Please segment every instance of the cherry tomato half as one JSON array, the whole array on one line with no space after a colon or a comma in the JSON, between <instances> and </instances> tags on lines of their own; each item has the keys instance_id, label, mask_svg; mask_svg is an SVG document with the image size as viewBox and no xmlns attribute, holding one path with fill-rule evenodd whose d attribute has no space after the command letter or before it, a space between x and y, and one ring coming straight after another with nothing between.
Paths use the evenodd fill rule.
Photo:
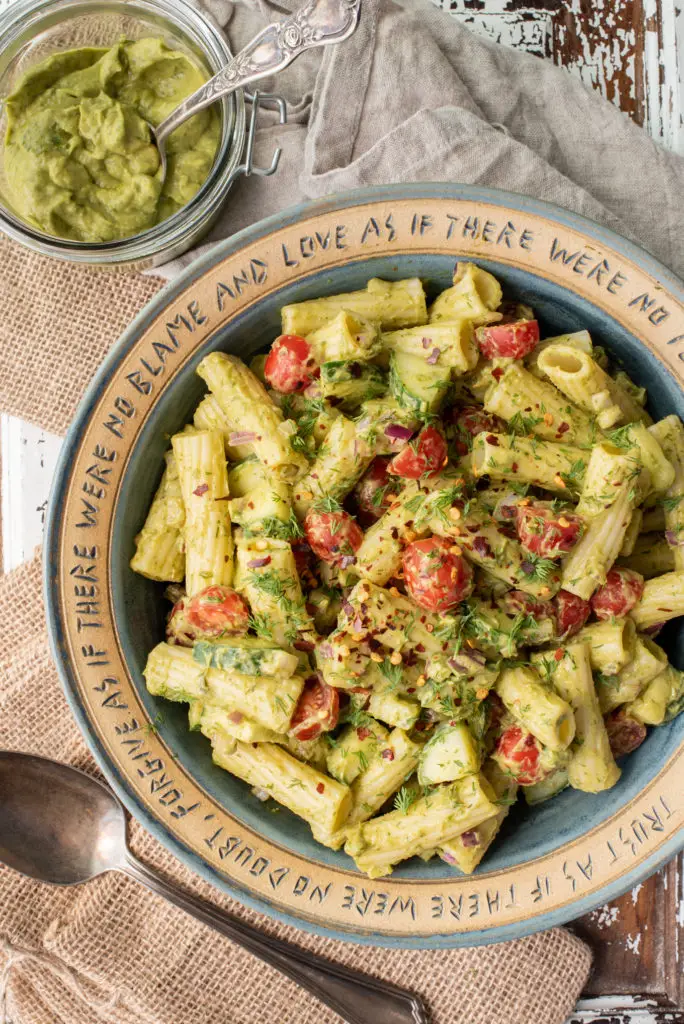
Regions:
<instances>
[{"instance_id":1,"label":"cherry tomato half","mask_svg":"<svg viewBox=\"0 0 684 1024\"><path fill-rule=\"evenodd\" d=\"M472 449L472 439L481 432L494 433L506 433L506 423L494 414L488 413L480 406L458 406L451 408L449 417L455 428L454 446L458 454L464 456Z\"/></svg>"},{"instance_id":2,"label":"cherry tomato half","mask_svg":"<svg viewBox=\"0 0 684 1024\"><path fill-rule=\"evenodd\" d=\"M264 376L271 387L280 392L289 393L305 389L320 372L312 356L310 347L304 338L296 335L280 335L274 342L264 364Z\"/></svg>"},{"instance_id":3,"label":"cherry tomato half","mask_svg":"<svg viewBox=\"0 0 684 1024\"><path fill-rule=\"evenodd\" d=\"M605 716L605 724L612 753L615 759L633 751L639 747L646 737L647 733L646 726L625 713L624 709L619 708Z\"/></svg>"},{"instance_id":4,"label":"cherry tomato half","mask_svg":"<svg viewBox=\"0 0 684 1024\"><path fill-rule=\"evenodd\" d=\"M644 586L644 578L638 573L627 568L612 568L607 575L606 581L594 594L591 599L591 607L595 615L601 619L619 618L627 615L638 602L643 594Z\"/></svg>"},{"instance_id":5,"label":"cherry tomato half","mask_svg":"<svg viewBox=\"0 0 684 1024\"><path fill-rule=\"evenodd\" d=\"M526 506L518 505L516 509L516 527L521 545L526 552L546 558L558 558L572 549L582 535L584 524L582 518L572 513L555 513L552 509L540 504L531 504Z\"/></svg>"},{"instance_id":6,"label":"cherry tomato half","mask_svg":"<svg viewBox=\"0 0 684 1024\"><path fill-rule=\"evenodd\" d=\"M167 635L169 639L182 644L191 644L193 640L205 638L214 638L224 635L241 635L247 632L249 625L249 609L247 604L237 592L226 586L215 585L206 588L190 598L184 597L174 606L167 625Z\"/></svg>"},{"instance_id":7,"label":"cherry tomato half","mask_svg":"<svg viewBox=\"0 0 684 1024\"><path fill-rule=\"evenodd\" d=\"M307 678L290 723L289 734L298 740L305 741L315 739L323 732L330 731L336 727L339 715L339 696L337 690L325 683L317 673Z\"/></svg>"},{"instance_id":8,"label":"cherry tomato half","mask_svg":"<svg viewBox=\"0 0 684 1024\"><path fill-rule=\"evenodd\" d=\"M345 567L353 563L354 557L363 540L363 532L353 518L346 511L322 512L311 510L304 519L304 529L307 541L316 556L331 565L340 565Z\"/></svg>"},{"instance_id":9,"label":"cherry tomato half","mask_svg":"<svg viewBox=\"0 0 684 1024\"><path fill-rule=\"evenodd\" d=\"M534 320L524 320L511 323L479 327L476 331L476 339L482 355L487 359L502 358L510 358L521 359L532 351L536 346L540 338L538 321Z\"/></svg>"},{"instance_id":10,"label":"cherry tomato half","mask_svg":"<svg viewBox=\"0 0 684 1024\"><path fill-rule=\"evenodd\" d=\"M540 781L548 774L540 764L541 746L539 742L531 733L527 732L519 725L511 724L501 733L492 756L503 770L510 774L520 786L526 786L534 784Z\"/></svg>"},{"instance_id":11,"label":"cherry tomato half","mask_svg":"<svg viewBox=\"0 0 684 1024\"><path fill-rule=\"evenodd\" d=\"M421 607L434 612L445 612L452 609L469 596L473 588L473 570L463 556L450 550L454 545L444 538L433 536L409 544L404 551L403 560L404 580L409 596Z\"/></svg>"},{"instance_id":12,"label":"cherry tomato half","mask_svg":"<svg viewBox=\"0 0 684 1024\"><path fill-rule=\"evenodd\" d=\"M401 488L400 482L388 475L389 458L376 457L369 468L356 485L354 492L357 504L360 510L374 519L380 518L389 507Z\"/></svg>"},{"instance_id":13,"label":"cherry tomato half","mask_svg":"<svg viewBox=\"0 0 684 1024\"><path fill-rule=\"evenodd\" d=\"M433 473L441 469L447 458L447 445L442 433L431 425L426 427L398 454L392 458L388 466L388 473L411 479L418 479L424 475Z\"/></svg>"},{"instance_id":14,"label":"cherry tomato half","mask_svg":"<svg viewBox=\"0 0 684 1024\"><path fill-rule=\"evenodd\" d=\"M553 602L556 618L558 639L564 640L576 634L585 624L589 616L591 609L590 603L562 588L554 597Z\"/></svg>"}]
</instances>

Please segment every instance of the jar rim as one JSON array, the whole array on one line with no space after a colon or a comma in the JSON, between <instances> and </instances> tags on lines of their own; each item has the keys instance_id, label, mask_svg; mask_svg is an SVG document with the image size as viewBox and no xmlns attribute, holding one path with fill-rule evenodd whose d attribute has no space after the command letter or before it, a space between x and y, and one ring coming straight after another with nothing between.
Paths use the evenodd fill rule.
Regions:
<instances>
[{"instance_id":1,"label":"jar rim","mask_svg":"<svg viewBox=\"0 0 684 1024\"><path fill-rule=\"evenodd\" d=\"M144 231L124 238L107 242L82 242L60 238L33 227L14 214L0 198L0 230L13 240L38 253L85 265L116 265L145 261L160 251L176 248L186 231L195 230L198 222L208 219L222 201L236 174L244 146L246 131L245 95L241 89L220 100L222 130L221 141L209 175L196 194L180 210ZM233 55L225 35L204 13L186 0L174 0L172 5L159 0L126 0L126 13L135 18L136 14L160 17L199 51L214 75ZM37 35L42 21L57 12L62 23L81 14L114 11L121 13L120 0L16 0L0 16L0 36L5 53L27 26L33 25Z\"/></svg>"}]
</instances>

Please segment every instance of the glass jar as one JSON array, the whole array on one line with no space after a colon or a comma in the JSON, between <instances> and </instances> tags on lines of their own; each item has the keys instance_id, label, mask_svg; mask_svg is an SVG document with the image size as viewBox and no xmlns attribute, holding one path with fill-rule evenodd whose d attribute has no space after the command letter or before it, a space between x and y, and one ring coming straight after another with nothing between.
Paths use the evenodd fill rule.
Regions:
<instances>
[{"instance_id":1,"label":"glass jar","mask_svg":"<svg viewBox=\"0 0 684 1024\"><path fill-rule=\"evenodd\" d=\"M0 15L0 232L38 253L74 263L120 269L146 269L165 263L192 247L212 225L235 178L243 173L274 173L280 152L276 152L270 168L252 168L252 154L259 101L266 99L266 94L251 96L240 90L218 101L222 124L221 139L210 175L194 197L181 210L153 227L133 236L108 243L86 243L58 238L30 226L13 211L4 174L4 142L6 130L5 100L30 68L58 51L81 46L111 47L119 38L137 39L146 36L161 36L169 45L188 54L212 76L233 57L223 33L203 14L185 0L18 0ZM281 123L285 120L285 104L279 97L269 96L279 107ZM245 102L252 102L252 112L248 122Z\"/></svg>"}]
</instances>

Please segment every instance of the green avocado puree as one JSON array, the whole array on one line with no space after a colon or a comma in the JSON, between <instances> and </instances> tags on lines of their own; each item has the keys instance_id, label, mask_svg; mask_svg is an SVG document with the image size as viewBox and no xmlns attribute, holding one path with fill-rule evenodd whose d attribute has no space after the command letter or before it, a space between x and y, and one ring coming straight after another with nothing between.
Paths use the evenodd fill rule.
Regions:
<instances>
[{"instance_id":1,"label":"green avocado puree","mask_svg":"<svg viewBox=\"0 0 684 1024\"><path fill-rule=\"evenodd\" d=\"M168 164L166 178L162 183L159 155L151 141L148 126L160 123L179 103L207 80L207 75L184 53L168 48L160 38L145 38L135 41L122 40L111 48L81 48L57 53L30 70L6 103L8 121L5 150L5 178L16 213L31 225L58 237L85 242L107 242L134 235L171 216L191 199L208 177L220 138L220 120L215 108L204 109L179 127L167 141Z\"/></svg>"}]
</instances>

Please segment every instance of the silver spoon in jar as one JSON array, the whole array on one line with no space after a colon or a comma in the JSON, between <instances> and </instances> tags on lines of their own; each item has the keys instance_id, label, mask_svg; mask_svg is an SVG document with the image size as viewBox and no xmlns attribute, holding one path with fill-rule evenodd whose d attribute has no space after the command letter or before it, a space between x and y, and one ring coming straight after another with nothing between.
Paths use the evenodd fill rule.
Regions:
<instances>
[{"instance_id":1,"label":"silver spoon in jar","mask_svg":"<svg viewBox=\"0 0 684 1024\"><path fill-rule=\"evenodd\" d=\"M0 750L0 862L32 878L55 885L78 885L111 870L123 872L212 928L302 986L351 1024L429 1024L422 1001L400 988L326 960L277 938L265 936L252 926L173 885L134 858L127 845L125 811L111 790L104 784L70 766L32 755Z\"/></svg>"},{"instance_id":2,"label":"silver spoon in jar","mask_svg":"<svg viewBox=\"0 0 684 1024\"><path fill-rule=\"evenodd\" d=\"M183 101L171 114L155 127L148 123L153 142L159 151L163 181L167 170L166 143L169 135L191 116L232 92L247 85L284 69L307 49L342 42L353 34L358 22L361 0L308 0L305 4L290 16L266 27L212 78Z\"/></svg>"}]
</instances>

